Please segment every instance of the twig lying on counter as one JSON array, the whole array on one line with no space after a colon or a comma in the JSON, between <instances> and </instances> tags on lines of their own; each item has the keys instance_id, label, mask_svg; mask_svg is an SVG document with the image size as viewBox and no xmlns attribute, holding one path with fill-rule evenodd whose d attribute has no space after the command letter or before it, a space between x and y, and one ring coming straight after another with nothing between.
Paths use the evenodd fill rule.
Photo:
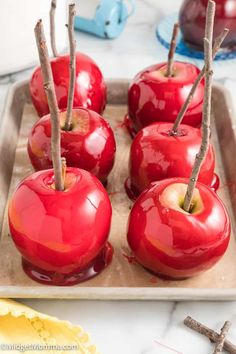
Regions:
<instances>
[{"instance_id":1,"label":"twig lying on counter","mask_svg":"<svg viewBox=\"0 0 236 354\"><path fill-rule=\"evenodd\" d=\"M223 349L227 351L228 353L232 354L236 354L236 346L229 341L225 338L222 341L222 338L225 333L225 337L228 331L227 329L229 325L229 324L225 324L222 329L221 334L219 334L213 330L204 325L189 316L185 318L184 323L188 328L192 329L200 334L201 334L205 336L212 342L217 343L218 346L220 342L222 343L223 341L223 346L221 350ZM222 337L222 335L223 329L224 327L224 332ZM218 350L218 352L214 351L214 353L220 353ZM226 329L226 334L225 332Z\"/></svg>"},{"instance_id":2,"label":"twig lying on counter","mask_svg":"<svg viewBox=\"0 0 236 354\"><path fill-rule=\"evenodd\" d=\"M230 321L226 321L224 324L224 325L221 330L221 332L219 336L219 338L215 347L213 354L217 354L222 352L225 340L226 340L226 337L231 326L231 322Z\"/></svg>"}]
</instances>

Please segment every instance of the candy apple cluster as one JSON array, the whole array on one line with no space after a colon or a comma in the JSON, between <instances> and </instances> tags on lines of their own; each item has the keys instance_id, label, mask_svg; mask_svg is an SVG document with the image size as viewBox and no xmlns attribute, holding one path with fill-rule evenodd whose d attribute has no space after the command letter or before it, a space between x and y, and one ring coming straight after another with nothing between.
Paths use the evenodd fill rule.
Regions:
<instances>
[{"instance_id":1,"label":"candy apple cluster","mask_svg":"<svg viewBox=\"0 0 236 354\"><path fill-rule=\"evenodd\" d=\"M104 110L106 102L106 89L102 74L96 64L87 56L74 50L70 55L58 56L50 61L58 107L60 111L61 141L61 154L66 160L68 166L82 168L94 174L102 183L106 184L108 176L113 166L115 158L116 145L113 132L108 123L99 115ZM51 126L48 102L46 94L43 85L42 69L39 66L34 72L30 81L30 89L32 101L40 116L44 116L33 127L29 135L28 144L28 151L29 157L33 166L36 171L45 169L52 168L51 135ZM74 67L71 72L70 64L72 53L74 58ZM73 85L71 95L73 99L69 101L71 84L70 86L71 78ZM70 109L65 110L68 105L70 101ZM73 42L71 46L73 49Z\"/></svg>"},{"instance_id":2,"label":"candy apple cluster","mask_svg":"<svg viewBox=\"0 0 236 354\"><path fill-rule=\"evenodd\" d=\"M106 90L101 73L93 61L85 55L79 54L75 55L75 44L73 31L75 11L74 4L69 6L69 14L68 31L70 42L70 56L57 57L50 62L41 19L36 25L35 32L41 66L34 73L30 83L32 98L39 115L47 114L34 125L30 134L28 144L28 152L33 165L38 171L26 178L20 183L12 197L9 206L9 227L12 238L22 257L23 270L33 279L44 284L61 285L72 285L91 278L100 273L112 261L113 249L108 240L111 222L112 209L108 195L100 180L105 183L114 163L115 147L114 134L106 121L95 111L102 112L104 108ZM74 110L73 105L80 106ZM95 109L90 111L87 107Z\"/></svg>"},{"instance_id":3,"label":"candy apple cluster","mask_svg":"<svg viewBox=\"0 0 236 354\"><path fill-rule=\"evenodd\" d=\"M165 115L157 117L165 122L154 123L142 129L135 138L131 147L130 160L130 178L126 183L126 187L133 197L141 193L134 205L129 216L127 238L128 243L137 261L151 272L168 279L183 279L197 275L213 266L224 254L228 246L230 235L230 224L228 214L221 200L210 186L218 183L214 177L214 152L209 142L210 132L210 127L212 80L212 61L214 54L212 50L215 7L214 1L209 0L207 9L206 22L206 36L204 43L205 65L193 86L195 90L205 74L204 97L202 132L198 129L181 123L188 110L194 92L190 92L181 114L177 117L178 124L169 123ZM133 117L141 126L140 121L136 114L141 107L140 103L147 102L145 115L150 118L149 113L154 107L159 107L161 102L163 107L169 107L163 96L161 101L154 105L153 98L158 91L150 90L148 85L142 85L142 81L139 89L137 85L134 90L136 97L132 103L131 110L136 107ZM223 42L225 35L225 30L218 39L217 47ZM177 99L176 95L172 93L172 104L174 105Z\"/></svg>"},{"instance_id":4,"label":"candy apple cluster","mask_svg":"<svg viewBox=\"0 0 236 354\"><path fill-rule=\"evenodd\" d=\"M145 101L147 110L144 115L146 126L140 130L134 138L130 151L129 164L129 176L125 183L125 188L128 195L131 199L136 199L139 194L149 187L152 182L161 180L166 178L179 177L188 178L192 170L196 154L199 150L202 141L201 132L198 128L202 119L202 106L204 95L204 76L201 71L191 64L175 62L172 65L172 75L168 75L169 62L173 56L173 43L176 43L176 37L179 32L174 30L170 50L167 63L159 65L160 71L156 72L148 69L135 77L149 78L153 76L153 80L148 83L138 79L135 84L131 84L129 91L129 99L136 84L140 84L140 88L141 96L137 95L133 95L133 99L129 101L129 116L134 118L134 127L138 121ZM199 175L199 181L211 187L215 190L219 187L219 181L218 176L214 174L215 162L213 147L210 145L207 152L206 158L201 168ZM197 108L198 114L194 116L193 120L189 119L189 115L194 113L192 107ZM157 104L153 105L153 97L162 97ZM141 107L141 110L134 111L132 107ZM159 110L159 114L154 110L149 107L155 107ZM152 93L150 96L150 84L152 88ZM147 118L153 117L148 123ZM153 122L158 117L159 122ZM157 78L159 74L159 82ZM130 114L131 110L134 114ZM194 127L189 123L193 123Z\"/></svg>"},{"instance_id":5,"label":"candy apple cluster","mask_svg":"<svg viewBox=\"0 0 236 354\"><path fill-rule=\"evenodd\" d=\"M112 212L111 204L104 186L114 163L116 147L114 135L109 125L101 116L106 102L106 89L101 72L93 60L81 53L76 54L73 27L75 13L74 5L69 5L68 31L70 44L70 54L49 59L42 21L38 21L35 32L41 66L35 70L30 82L31 99L41 119L33 126L28 138L28 153L32 164L37 172L26 178L19 184L9 203L9 224L11 236L22 256L23 270L33 279L44 284L63 285L73 285L99 274L112 261L113 249L108 241ZM127 241L137 261L149 271L164 278L177 280L195 276L215 265L224 254L228 246L231 228L228 213L216 192L220 182L215 173L215 155L210 140L210 125L212 82L212 60L228 34L226 29L217 37L213 46L213 28L216 2L209 0L205 17L206 23L204 43L205 65L201 71L192 64L173 61L179 25L175 23L167 62L156 64L145 69L136 76L129 87L127 124L134 135L130 151L129 166L129 176L125 184L127 194L135 201L128 220ZM190 6L190 1L185 1L183 8ZM53 54L57 52L52 39ZM207 4L203 0L198 3Z\"/></svg>"}]
</instances>

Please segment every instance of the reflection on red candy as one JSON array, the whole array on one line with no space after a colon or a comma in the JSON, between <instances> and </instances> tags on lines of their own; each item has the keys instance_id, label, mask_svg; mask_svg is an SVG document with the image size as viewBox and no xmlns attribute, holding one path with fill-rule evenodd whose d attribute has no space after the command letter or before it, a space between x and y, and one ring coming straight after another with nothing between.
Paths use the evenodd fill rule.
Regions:
<instances>
[{"instance_id":1,"label":"reflection on red candy","mask_svg":"<svg viewBox=\"0 0 236 354\"><path fill-rule=\"evenodd\" d=\"M134 138L136 134L136 132L134 128L132 120L130 119L128 114L126 114L124 118L124 122L123 123L131 137L132 138Z\"/></svg>"},{"instance_id":2,"label":"reflection on red candy","mask_svg":"<svg viewBox=\"0 0 236 354\"><path fill-rule=\"evenodd\" d=\"M189 63L174 62L174 76L170 78L165 76L167 68L167 63L160 63L149 67L138 73L132 82L129 89L128 98L129 117L132 120L133 126L136 132L154 122L174 122L188 95L200 71L197 67ZM202 108L204 92L204 80L202 80L197 89L187 111L183 120L183 123L196 127L200 126L202 119Z\"/></svg>"},{"instance_id":3,"label":"reflection on red candy","mask_svg":"<svg viewBox=\"0 0 236 354\"><path fill-rule=\"evenodd\" d=\"M230 233L230 224L227 212L223 204L217 195L208 187L198 182L193 198L193 206L190 213L185 212L182 208L183 202L187 187L188 179L180 178L173 178L154 183L151 188L142 193L135 203L131 211L128 224L128 232L127 239L132 252L139 263L152 272L167 279L183 279L197 275L215 265L225 252L229 243Z\"/></svg>"},{"instance_id":4,"label":"reflection on red candy","mask_svg":"<svg viewBox=\"0 0 236 354\"><path fill-rule=\"evenodd\" d=\"M87 267L87 268L82 271L78 268L78 272L73 272L70 274L63 274L49 271L49 272L36 267L25 259L22 259L22 265L23 269L28 276L39 283L52 285L59 286L69 286L77 284L88 280L94 277L99 274L111 263L114 251L112 245L108 242L101 251L98 255Z\"/></svg>"},{"instance_id":5,"label":"reflection on red candy","mask_svg":"<svg viewBox=\"0 0 236 354\"><path fill-rule=\"evenodd\" d=\"M76 80L73 106L74 108L83 107L93 110L101 114L104 111L106 103L106 86L101 71L93 60L85 54L77 52L76 55ZM51 65L54 81L55 88L59 109L63 110L67 108L67 104L69 81L69 62L70 58L68 54L51 59ZM37 112L40 117L49 114L49 109L45 92L44 92L42 75L40 66L33 73L30 82L30 92L32 101Z\"/></svg>"},{"instance_id":6,"label":"reflection on red candy","mask_svg":"<svg viewBox=\"0 0 236 354\"><path fill-rule=\"evenodd\" d=\"M208 0L185 0L182 5L180 12L179 18L180 26L185 42L196 49L203 51L203 41L205 28L206 16L206 11ZM223 43L221 47L231 50L235 50L236 40L236 2L233 0L216 0L216 12L214 30L214 40L225 28L229 28L229 33Z\"/></svg>"},{"instance_id":7,"label":"reflection on red candy","mask_svg":"<svg viewBox=\"0 0 236 354\"><path fill-rule=\"evenodd\" d=\"M24 269L33 279L44 283L58 285L71 285L85 280L99 274L101 270L107 266L111 260L113 251L107 243L111 221L111 204L106 191L98 179L86 171L75 168L67 168L65 183L65 191L58 191L54 189L53 170L45 170L33 174L22 181L13 195L9 205L9 225L12 238L22 256Z\"/></svg>"},{"instance_id":8,"label":"reflection on red candy","mask_svg":"<svg viewBox=\"0 0 236 354\"><path fill-rule=\"evenodd\" d=\"M68 166L82 168L92 173L101 181L105 183L110 172L114 164L116 147L114 135L112 130L107 122L96 112L81 108L73 110L72 123L72 130L69 131L61 130L61 147L62 157L65 157ZM30 133L28 141L28 152L32 165L36 171L46 169L52 168L51 147L51 123L50 114L40 119L33 127ZM61 125L63 128L65 122L66 112L60 112Z\"/></svg>"},{"instance_id":9,"label":"reflection on red candy","mask_svg":"<svg viewBox=\"0 0 236 354\"><path fill-rule=\"evenodd\" d=\"M124 184L125 190L127 194L127 195L130 199L131 201L135 201L139 195L141 193L136 189L134 189L136 188L132 186L130 177L127 177Z\"/></svg>"},{"instance_id":10,"label":"reflection on red candy","mask_svg":"<svg viewBox=\"0 0 236 354\"><path fill-rule=\"evenodd\" d=\"M211 189L215 191L216 193L217 191L220 187L220 180L219 176L215 173L214 174L213 180L212 182L210 188L211 186Z\"/></svg>"}]
</instances>

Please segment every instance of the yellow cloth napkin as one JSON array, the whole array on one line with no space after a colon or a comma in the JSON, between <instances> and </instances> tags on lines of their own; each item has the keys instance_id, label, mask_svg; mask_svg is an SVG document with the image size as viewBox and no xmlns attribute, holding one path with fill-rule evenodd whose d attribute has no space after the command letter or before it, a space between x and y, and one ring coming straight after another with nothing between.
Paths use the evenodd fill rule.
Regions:
<instances>
[{"instance_id":1,"label":"yellow cloth napkin","mask_svg":"<svg viewBox=\"0 0 236 354\"><path fill-rule=\"evenodd\" d=\"M50 354L54 353L79 354L98 354L95 346L91 345L89 336L81 327L72 325L72 324L66 321L60 321L59 319L45 315L14 301L5 299L0 299L0 352L3 353L16 354L22 352L29 354L33 354L46 353Z\"/></svg>"}]
</instances>

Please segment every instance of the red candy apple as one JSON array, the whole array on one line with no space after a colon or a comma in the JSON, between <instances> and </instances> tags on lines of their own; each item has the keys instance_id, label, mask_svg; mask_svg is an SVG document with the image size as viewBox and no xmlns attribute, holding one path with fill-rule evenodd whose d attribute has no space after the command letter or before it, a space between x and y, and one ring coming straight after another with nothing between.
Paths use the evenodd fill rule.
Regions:
<instances>
[{"instance_id":1,"label":"red candy apple","mask_svg":"<svg viewBox=\"0 0 236 354\"><path fill-rule=\"evenodd\" d=\"M61 143L60 114L58 109L52 74L42 22L40 19L35 28L35 34L43 76L44 87L50 109L51 125L51 137L53 169L36 172L22 181L13 195L9 205L9 226L12 238L22 256L24 270L30 277L42 283L57 285L72 285L88 279L100 273L110 262L112 258L112 248L107 242L111 221L111 204L106 191L98 179L85 170L71 167L67 168L65 159L61 159ZM66 117L69 129L73 129L73 124L78 123L79 119L74 122L72 115L72 102L73 92L72 87L74 70L71 65L70 76L69 103ZM75 14L75 4L70 4L69 9L69 30L73 38L73 21ZM82 127L86 130L86 125Z\"/></svg>"},{"instance_id":2,"label":"red candy apple","mask_svg":"<svg viewBox=\"0 0 236 354\"><path fill-rule=\"evenodd\" d=\"M186 43L191 46L199 50L203 50L203 40L205 28L206 11L208 0L185 0L181 8L179 16L180 25L183 36ZM222 32L225 27L229 29L229 34L222 44L224 49L234 50L236 43L236 2L233 0L216 0L216 11L214 33L214 37L218 36Z\"/></svg>"},{"instance_id":3,"label":"red candy apple","mask_svg":"<svg viewBox=\"0 0 236 354\"><path fill-rule=\"evenodd\" d=\"M92 277L97 274L111 261L112 255L111 249L107 244L111 220L111 204L104 188L97 178L86 171L75 168L67 168L65 180L65 191L55 191L53 170L41 171L33 174L22 181L13 195L9 205L9 227L14 242L23 257L23 268L30 277L40 282L57 285L71 285Z\"/></svg>"},{"instance_id":4,"label":"red candy apple","mask_svg":"<svg viewBox=\"0 0 236 354\"><path fill-rule=\"evenodd\" d=\"M142 193L135 203L131 211L128 226L128 242L138 262L152 272L165 278L174 279L181 279L194 276L212 267L223 255L228 247L230 236L230 224L227 212L223 204L215 192L207 186L198 182L203 167L209 157L210 120L211 112L212 82L212 35L214 23L215 3L209 0L207 11L206 32L206 38L204 39L205 71L206 78L205 82L203 115L202 134L201 144L198 148L194 162L188 178L176 177L152 183L150 187ZM156 165L156 161L161 160L160 169L170 169L170 161L165 158L165 154L172 142L168 142L163 150L153 149L154 169ZM172 149L172 164L178 159L179 168L185 168L185 156L182 151ZM158 141L165 141L166 132L161 130L161 124L156 132L159 136ZM176 133L180 133L184 126L180 126ZM181 141L185 140L185 135L181 135ZM145 177L147 172L146 168L143 173ZM171 126L171 132L175 131ZM147 145L151 146L148 140Z\"/></svg>"},{"instance_id":5,"label":"red candy apple","mask_svg":"<svg viewBox=\"0 0 236 354\"><path fill-rule=\"evenodd\" d=\"M76 73L75 90L73 104L74 108L81 107L88 108L102 114L106 104L106 88L101 71L93 60L85 54L77 52L76 55ZM51 59L51 65L55 87L58 105L60 110L63 110L67 108L68 91L70 77L69 70L70 55L64 55ZM40 66L33 73L30 82L30 92L32 101L39 116L41 117L49 113L49 109L46 95L44 91L42 74Z\"/></svg>"},{"instance_id":6,"label":"red candy apple","mask_svg":"<svg viewBox=\"0 0 236 354\"><path fill-rule=\"evenodd\" d=\"M82 168L92 173L104 183L107 179L109 173L113 167L116 147L114 135L108 123L97 113L87 109L81 108L72 110L72 128L68 131L63 129L66 117L66 112L60 112L61 128L61 155L66 158L67 164L69 166ZM28 141L28 151L31 162L35 170L47 169L52 167L51 146L51 117L48 115L40 119L33 127L30 133Z\"/></svg>"},{"instance_id":7,"label":"red candy apple","mask_svg":"<svg viewBox=\"0 0 236 354\"><path fill-rule=\"evenodd\" d=\"M167 68L167 63L161 63L150 66L137 74L130 86L128 96L128 106L129 116L133 124L136 132L154 122L174 122L176 117L187 97L192 86L200 72L198 68L192 64L181 62L174 62L173 73L171 77L166 76ZM204 79L199 85L190 104L183 120L183 123L196 127L200 126L202 119L202 109L204 89Z\"/></svg>"},{"instance_id":8,"label":"red candy apple","mask_svg":"<svg viewBox=\"0 0 236 354\"><path fill-rule=\"evenodd\" d=\"M195 128L187 125L182 124L178 130L178 134L174 136L170 134L173 124L160 122L161 123L154 123L142 129L133 140L130 152L129 165L129 178L126 183L126 187L129 195L131 190L133 195L137 196L143 191L150 186L151 182L173 177L189 177L192 170L196 155L201 145L202 136L200 129ZM199 175L199 181L209 186L214 186L215 180L214 174L215 162L213 147L210 145Z\"/></svg>"},{"instance_id":9,"label":"red candy apple","mask_svg":"<svg viewBox=\"0 0 236 354\"><path fill-rule=\"evenodd\" d=\"M200 183L197 184L193 198L193 207L189 213L183 210L183 202L187 187L188 179L178 178L173 178L153 183L152 187L141 195L134 205L130 215L128 227L128 243L138 262L153 272L167 278L181 279L194 276L210 268L222 257L226 250L229 242L230 234L230 225L228 215L223 204L217 195L208 187Z\"/></svg>"}]
</instances>

